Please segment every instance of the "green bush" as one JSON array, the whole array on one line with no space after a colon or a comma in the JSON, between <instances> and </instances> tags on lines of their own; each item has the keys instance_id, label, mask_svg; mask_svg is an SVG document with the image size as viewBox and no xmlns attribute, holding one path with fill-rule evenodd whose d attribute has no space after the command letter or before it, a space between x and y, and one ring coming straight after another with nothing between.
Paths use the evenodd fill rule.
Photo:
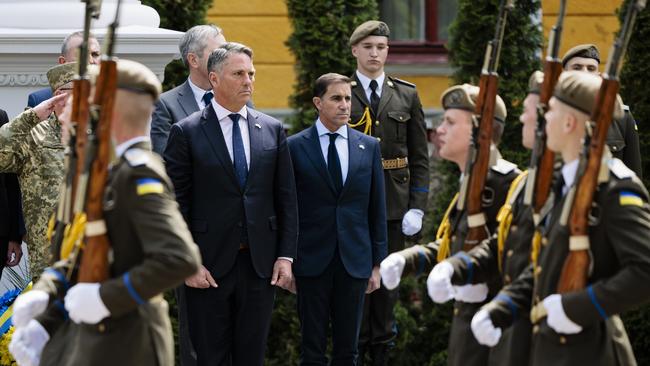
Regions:
<instances>
[{"instance_id":1,"label":"green bush","mask_svg":"<svg viewBox=\"0 0 650 366\"><path fill-rule=\"evenodd\" d=\"M213 4L213 0L142 0L142 4L152 7L157 11L161 18L160 27L163 28L184 32L193 26L205 23L205 17L208 9ZM183 83L189 75L187 70L180 59L170 62L165 69L165 77L163 85L163 90L169 90Z\"/></svg>"},{"instance_id":2,"label":"green bush","mask_svg":"<svg viewBox=\"0 0 650 366\"><path fill-rule=\"evenodd\" d=\"M642 122L650 121L650 96L647 92L646 86L650 83L650 45L647 40L650 39L650 12L646 8L637 18L634 32L631 37L626 59L620 76L622 97L625 103L629 105L636 119L640 140L642 163L644 177L643 181L646 187L650 186L650 129L650 125ZM639 365L645 365L650 364L650 306L646 306L639 309L623 314L623 319ZM625 10L630 0L625 0L623 8L619 12L619 16L622 21L625 14Z\"/></svg>"},{"instance_id":3,"label":"green bush","mask_svg":"<svg viewBox=\"0 0 650 366\"><path fill-rule=\"evenodd\" d=\"M312 102L314 81L321 75L330 72L335 72L345 75L351 75L356 68L356 62L351 53L348 41L353 30L364 21L377 18L377 0L286 0L290 20L294 30L286 43L295 57L297 79L294 88L294 93L290 98L290 105L296 112L288 120L293 132L297 132L311 125L316 120L316 112Z\"/></svg>"}]
</instances>

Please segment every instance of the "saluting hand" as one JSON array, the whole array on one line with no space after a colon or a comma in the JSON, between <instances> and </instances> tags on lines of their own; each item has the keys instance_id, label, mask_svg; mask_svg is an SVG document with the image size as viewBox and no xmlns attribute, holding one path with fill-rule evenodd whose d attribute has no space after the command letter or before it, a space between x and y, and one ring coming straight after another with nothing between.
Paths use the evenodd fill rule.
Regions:
<instances>
[{"instance_id":1,"label":"saluting hand","mask_svg":"<svg viewBox=\"0 0 650 366\"><path fill-rule=\"evenodd\" d=\"M47 119L52 112L58 107L62 107L65 105L67 94L60 94L53 97L42 102L36 106L32 110L37 116L39 120L43 120Z\"/></svg>"},{"instance_id":2,"label":"saluting hand","mask_svg":"<svg viewBox=\"0 0 650 366\"><path fill-rule=\"evenodd\" d=\"M185 280L185 284L189 287L198 288L208 288L213 287L217 289L218 285L207 269L202 265L201 265L197 273L190 277Z\"/></svg>"},{"instance_id":3,"label":"saluting hand","mask_svg":"<svg viewBox=\"0 0 650 366\"><path fill-rule=\"evenodd\" d=\"M293 279L292 270L292 264L288 259L278 258L274 265L273 272L271 280L271 285L280 287L286 290L290 290Z\"/></svg>"}]
</instances>

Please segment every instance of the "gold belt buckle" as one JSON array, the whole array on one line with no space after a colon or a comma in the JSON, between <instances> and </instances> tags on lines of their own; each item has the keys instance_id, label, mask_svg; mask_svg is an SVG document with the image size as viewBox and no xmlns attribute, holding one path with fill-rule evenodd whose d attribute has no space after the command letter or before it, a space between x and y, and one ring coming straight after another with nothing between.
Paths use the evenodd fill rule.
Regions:
<instances>
[{"instance_id":1,"label":"gold belt buckle","mask_svg":"<svg viewBox=\"0 0 650 366\"><path fill-rule=\"evenodd\" d=\"M384 170L400 169L408 166L408 159L409 158L405 157L404 158L386 159L382 159L382 165Z\"/></svg>"}]
</instances>

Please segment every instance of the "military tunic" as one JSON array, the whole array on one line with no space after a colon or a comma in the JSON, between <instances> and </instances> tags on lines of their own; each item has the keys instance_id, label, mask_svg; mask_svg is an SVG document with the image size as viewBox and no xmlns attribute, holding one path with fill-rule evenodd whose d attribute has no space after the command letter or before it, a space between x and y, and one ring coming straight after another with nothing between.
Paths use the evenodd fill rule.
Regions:
<instances>
[{"instance_id":1,"label":"military tunic","mask_svg":"<svg viewBox=\"0 0 650 366\"><path fill-rule=\"evenodd\" d=\"M46 235L49 218L54 213L58 199L60 186L64 178L63 162L64 158L64 148L61 142L61 125L53 112L47 120L41 122L33 111L29 108L0 129L0 171L17 173L22 194L24 218L27 232L27 241L30 264L30 272L33 277L39 275L50 262L49 244Z\"/></svg>"},{"instance_id":2,"label":"military tunic","mask_svg":"<svg viewBox=\"0 0 650 366\"><path fill-rule=\"evenodd\" d=\"M59 262L45 272L35 287L51 294L55 299L45 313L37 318L52 336L41 357L41 365L174 365L173 342L167 303L162 297L162 292L177 285L198 270L200 256L174 198L172 185L166 174L162 160L150 151L149 143L141 142L129 148L111 170L104 197L104 214L112 250L110 269L110 278L101 284L100 295L111 315L97 324L77 324L63 318L61 301L68 286L64 282L61 273L65 268L65 263Z\"/></svg>"},{"instance_id":3,"label":"military tunic","mask_svg":"<svg viewBox=\"0 0 650 366\"><path fill-rule=\"evenodd\" d=\"M578 334L559 334L549 327L545 317L532 319L534 323L532 335L531 365L619 365L630 364L633 360L621 361L621 355L632 353L628 343L620 342L621 333L626 338L617 314L641 305L650 299L650 210L647 191L633 172L617 159L611 159L609 165L610 177L598 186L594 196L594 205L590 214L589 229L591 268L585 289L562 295L562 305L568 318L583 328ZM497 298L486 306L494 326L504 328L519 316L528 316L532 307L540 304L545 297L556 293L564 262L568 254L569 230L562 217L566 195L552 208L545 233L537 268L530 267L514 282L502 290Z\"/></svg>"},{"instance_id":4,"label":"military tunic","mask_svg":"<svg viewBox=\"0 0 650 366\"><path fill-rule=\"evenodd\" d=\"M481 283L491 281L494 274L500 274L501 283L506 286L519 276L530 264L531 250L531 245L535 230L532 207L524 203L526 180L526 173L522 173L521 178L513 182L511 187L514 196L509 198L507 204L511 204L512 221L508 230L503 246L500 259L497 236L493 236L469 252L466 258L454 257L448 259L454 268L454 275L451 282L455 285L464 285L470 283ZM490 365L526 365L529 359L530 335L532 328L530 321L527 317L521 317L510 327L504 330L499 343L490 350Z\"/></svg>"},{"instance_id":5,"label":"military tunic","mask_svg":"<svg viewBox=\"0 0 650 366\"><path fill-rule=\"evenodd\" d=\"M627 167L634 171L640 179L642 176L642 167L639 138L637 127L633 116L628 106L623 106L624 114L622 118L614 118L607 134L606 142L613 156L623 161Z\"/></svg>"},{"instance_id":6,"label":"military tunic","mask_svg":"<svg viewBox=\"0 0 650 366\"><path fill-rule=\"evenodd\" d=\"M470 327L470 323L473 316L483 303L468 303L457 301L454 304L454 315L451 327L448 354L448 365L468 366L477 365L487 365L490 357L489 348L478 344L473 335ZM515 165L500 158L497 163L488 170L482 205L486 217L488 230L493 233L497 230L497 213L505 201L508 189L510 185L520 172ZM438 243L430 243L425 246L415 246L404 250L400 252L406 259L404 274L413 272L417 274L431 270L437 261ZM467 215L465 210L458 210L454 207L450 212L449 219L452 226L452 233L450 247L452 255L467 257L462 248L469 229L467 222ZM494 274L485 279L489 288L488 299L498 292L501 286L500 279L497 272L491 272Z\"/></svg>"}]
</instances>

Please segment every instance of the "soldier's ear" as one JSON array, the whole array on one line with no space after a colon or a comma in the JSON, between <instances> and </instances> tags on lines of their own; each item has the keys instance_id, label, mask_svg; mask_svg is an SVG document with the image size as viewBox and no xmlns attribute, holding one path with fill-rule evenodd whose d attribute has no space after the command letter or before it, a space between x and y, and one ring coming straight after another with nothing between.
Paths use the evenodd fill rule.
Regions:
<instances>
[{"instance_id":1,"label":"soldier's ear","mask_svg":"<svg viewBox=\"0 0 650 366\"><path fill-rule=\"evenodd\" d=\"M313 99L312 100L317 110L320 111L321 109L322 102L321 98L317 97L313 97Z\"/></svg>"}]
</instances>

